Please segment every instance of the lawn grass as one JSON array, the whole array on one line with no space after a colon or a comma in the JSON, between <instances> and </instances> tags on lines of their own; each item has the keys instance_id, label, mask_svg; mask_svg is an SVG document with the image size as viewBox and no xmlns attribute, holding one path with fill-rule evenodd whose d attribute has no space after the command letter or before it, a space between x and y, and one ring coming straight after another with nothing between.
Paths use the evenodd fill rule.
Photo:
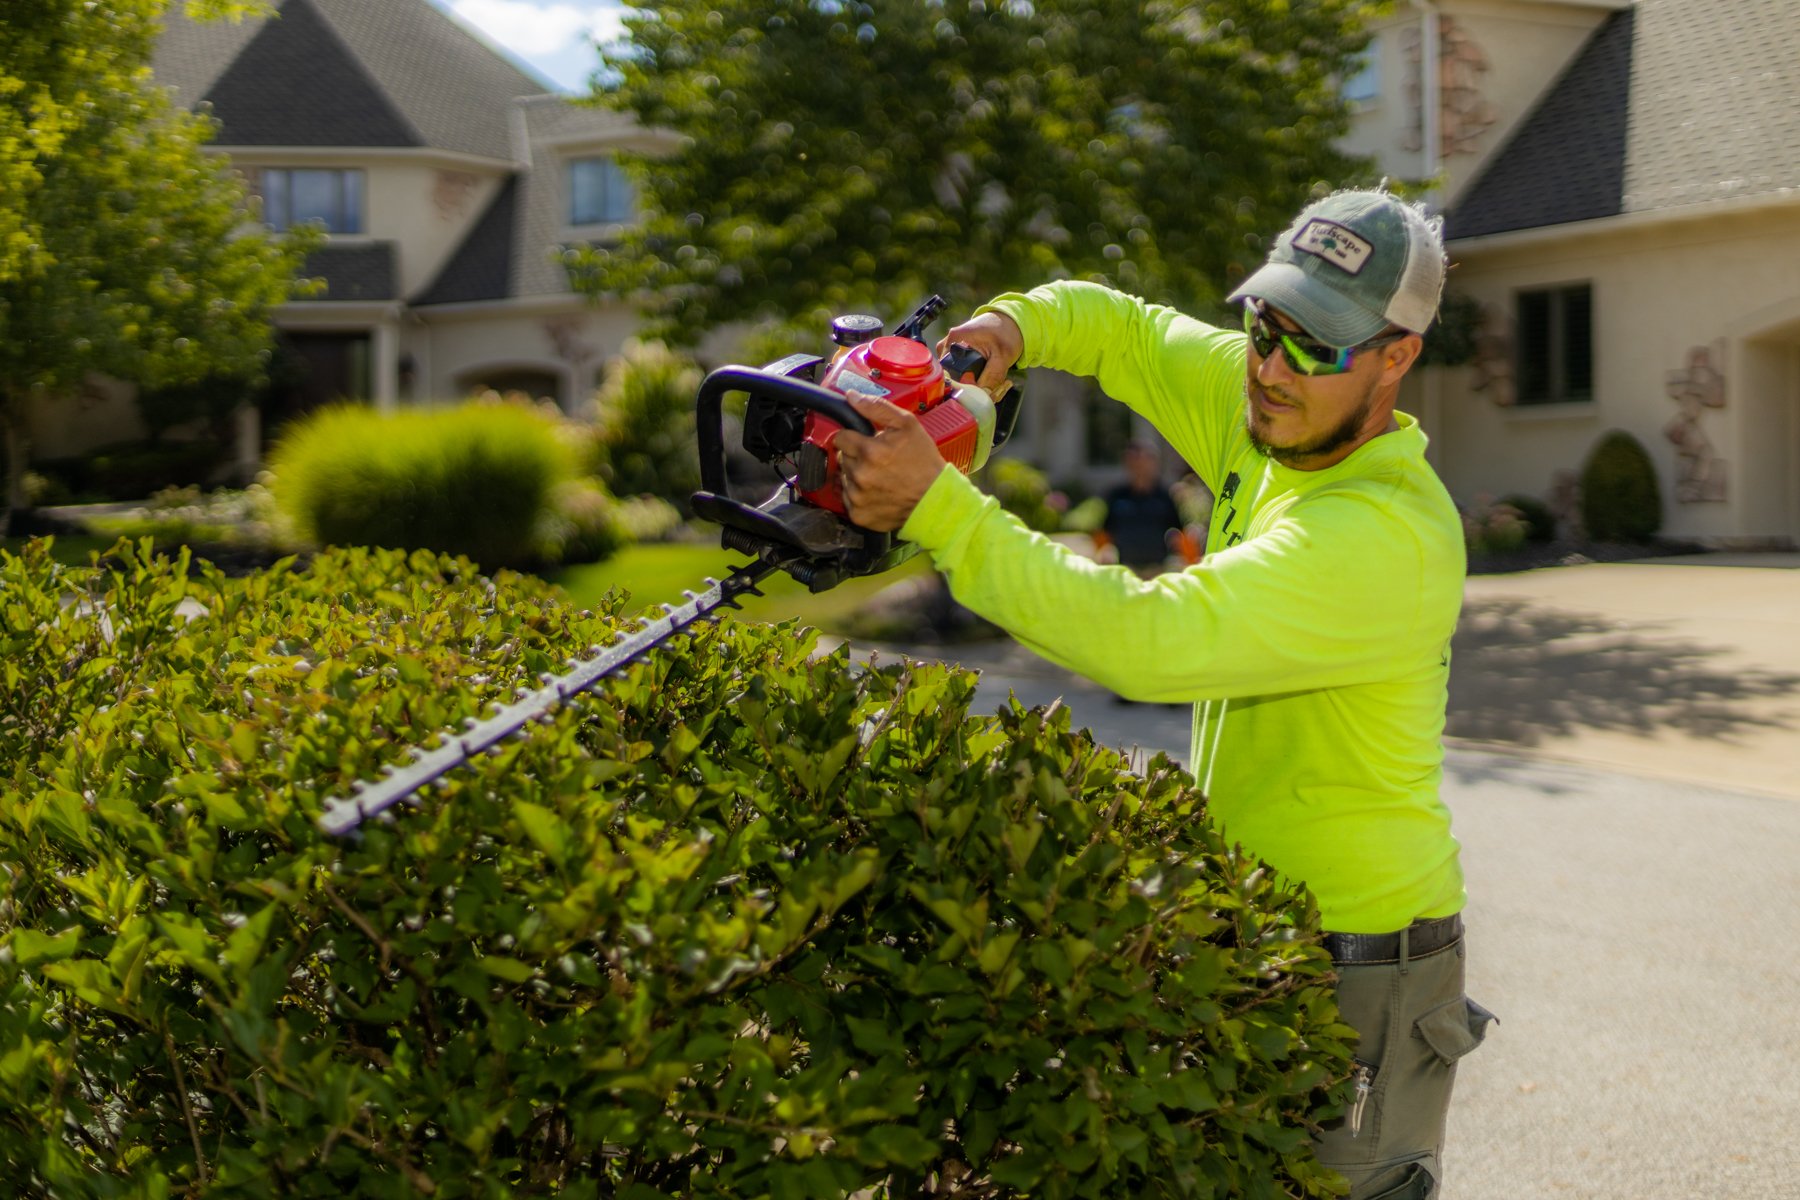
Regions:
<instances>
[{"instance_id":1,"label":"lawn grass","mask_svg":"<svg viewBox=\"0 0 1800 1200\"><path fill-rule=\"evenodd\" d=\"M59 563L72 566L89 566L91 552L108 550L114 543L115 538L106 536L72 535L63 534L55 536L51 549L52 558ZM33 539L27 538L8 537L0 540L0 546L13 555L22 553L24 546Z\"/></svg>"},{"instance_id":2,"label":"lawn grass","mask_svg":"<svg viewBox=\"0 0 1800 1200\"><path fill-rule=\"evenodd\" d=\"M601 563L572 567L548 576L580 607L594 607L610 588L617 586L631 594L628 610L634 612L650 605L679 602L684 589L699 590L707 577L720 578L746 557L707 544L659 543L630 546ZM791 618L828 632L844 632L844 623L879 591L904 578L929 570L927 558L920 554L899 567L879 575L852 579L816 596L784 574L773 575L761 585L765 595L742 600L744 618L771 623Z\"/></svg>"}]
</instances>

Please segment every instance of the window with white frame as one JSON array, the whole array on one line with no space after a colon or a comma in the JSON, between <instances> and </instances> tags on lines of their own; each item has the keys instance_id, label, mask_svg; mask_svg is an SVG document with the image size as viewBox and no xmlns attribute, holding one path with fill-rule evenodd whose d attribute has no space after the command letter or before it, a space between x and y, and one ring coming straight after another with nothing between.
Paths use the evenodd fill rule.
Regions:
<instances>
[{"instance_id":1,"label":"window with white frame","mask_svg":"<svg viewBox=\"0 0 1800 1200\"><path fill-rule=\"evenodd\" d=\"M1516 295L1516 404L1523 405L1591 402L1594 397L1594 358L1591 284L1582 284L1524 291Z\"/></svg>"},{"instance_id":2,"label":"window with white frame","mask_svg":"<svg viewBox=\"0 0 1800 1200\"><path fill-rule=\"evenodd\" d=\"M568 163L569 225L582 226L629 223L635 216L635 196L631 182L616 160L610 155L575 158Z\"/></svg>"},{"instance_id":3,"label":"window with white frame","mask_svg":"<svg viewBox=\"0 0 1800 1200\"><path fill-rule=\"evenodd\" d=\"M320 168L262 168L260 175L264 222L277 231L312 222L320 223L329 234L359 234L363 232L364 172L360 169Z\"/></svg>"}]
</instances>

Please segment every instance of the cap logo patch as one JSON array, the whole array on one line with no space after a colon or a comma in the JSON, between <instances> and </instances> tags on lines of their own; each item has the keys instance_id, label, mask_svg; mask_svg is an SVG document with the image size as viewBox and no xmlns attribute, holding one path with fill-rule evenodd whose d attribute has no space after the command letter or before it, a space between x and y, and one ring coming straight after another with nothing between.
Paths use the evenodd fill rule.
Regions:
<instances>
[{"instance_id":1,"label":"cap logo patch","mask_svg":"<svg viewBox=\"0 0 1800 1200\"><path fill-rule=\"evenodd\" d=\"M1315 218L1308 221L1291 240L1293 248L1319 257L1352 275L1358 275L1374 252L1371 244L1346 227L1324 219Z\"/></svg>"}]
</instances>

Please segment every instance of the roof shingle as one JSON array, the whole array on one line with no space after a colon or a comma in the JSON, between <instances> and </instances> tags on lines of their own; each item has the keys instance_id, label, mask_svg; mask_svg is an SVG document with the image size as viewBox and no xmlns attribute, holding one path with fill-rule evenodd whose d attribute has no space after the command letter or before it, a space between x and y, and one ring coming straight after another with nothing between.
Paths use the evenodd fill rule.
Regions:
<instances>
[{"instance_id":1,"label":"roof shingle","mask_svg":"<svg viewBox=\"0 0 1800 1200\"><path fill-rule=\"evenodd\" d=\"M1635 11L1625 10L1612 14L1596 31L1553 86L1447 215L1445 233L1448 240L1616 215L1622 211Z\"/></svg>"},{"instance_id":2,"label":"roof shingle","mask_svg":"<svg viewBox=\"0 0 1800 1200\"><path fill-rule=\"evenodd\" d=\"M548 93L548 87L426 0L279 0L276 14L240 21L193 22L175 6L168 12L152 66L157 83L177 89L179 103L191 106L207 99L223 125L219 145L423 146L512 163L523 153L513 145L512 101Z\"/></svg>"},{"instance_id":3,"label":"roof shingle","mask_svg":"<svg viewBox=\"0 0 1800 1200\"><path fill-rule=\"evenodd\" d=\"M395 245L389 241L356 244L326 245L307 255L302 271L304 277L322 277L326 283L325 292L308 298L315 301L353 302L394 300L398 296Z\"/></svg>"}]
</instances>

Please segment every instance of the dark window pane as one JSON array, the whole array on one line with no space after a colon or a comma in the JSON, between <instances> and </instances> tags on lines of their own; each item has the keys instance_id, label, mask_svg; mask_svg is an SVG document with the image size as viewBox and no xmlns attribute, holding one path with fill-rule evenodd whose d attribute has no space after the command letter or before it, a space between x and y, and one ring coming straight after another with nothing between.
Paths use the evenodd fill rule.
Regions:
<instances>
[{"instance_id":1,"label":"dark window pane","mask_svg":"<svg viewBox=\"0 0 1800 1200\"><path fill-rule=\"evenodd\" d=\"M1547 292L1519 293L1517 300L1518 403L1524 404L1549 402L1553 399L1551 347L1551 294Z\"/></svg>"},{"instance_id":2,"label":"dark window pane","mask_svg":"<svg viewBox=\"0 0 1800 1200\"><path fill-rule=\"evenodd\" d=\"M630 181L616 162L608 156L572 160L568 167L570 202L570 224L577 225L626 223L634 218L634 199Z\"/></svg>"},{"instance_id":3,"label":"dark window pane","mask_svg":"<svg viewBox=\"0 0 1800 1200\"><path fill-rule=\"evenodd\" d=\"M329 233L340 234L362 233L363 171L354 169L263 169L264 221L274 230L284 230L298 224L318 221Z\"/></svg>"},{"instance_id":4,"label":"dark window pane","mask_svg":"<svg viewBox=\"0 0 1800 1200\"><path fill-rule=\"evenodd\" d=\"M1562 399L1569 401L1585 401L1593 398L1593 358L1591 289L1586 286L1567 289L1563 294L1563 332L1565 385Z\"/></svg>"},{"instance_id":5,"label":"dark window pane","mask_svg":"<svg viewBox=\"0 0 1800 1200\"><path fill-rule=\"evenodd\" d=\"M288 171L276 169L265 169L261 174L261 185L264 203L264 221L273 229L279 231L287 229L291 223L288 193Z\"/></svg>"},{"instance_id":6,"label":"dark window pane","mask_svg":"<svg viewBox=\"0 0 1800 1200\"><path fill-rule=\"evenodd\" d=\"M624 223L633 220L635 207L632 183L620 165L615 160L607 159L605 165L607 184L604 220L613 223Z\"/></svg>"},{"instance_id":7,"label":"dark window pane","mask_svg":"<svg viewBox=\"0 0 1800 1200\"><path fill-rule=\"evenodd\" d=\"M359 234L363 232L361 219L363 206L363 172L359 170L346 170L341 172L343 192L343 207L340 216L341 227L334 231L349 234Z\"/></svg>"},{"instance_id":8,"label":"dark window pane","mask_svg":"<svg viewBox=\"0 0 1800 1200\"><path fill-rule=\"evenodd\" d=\"M320 222L327 230L336 232L342 204L339 172L306 169L291 171L291 218L293 223Z\"/></svg>"}]
</instances>

